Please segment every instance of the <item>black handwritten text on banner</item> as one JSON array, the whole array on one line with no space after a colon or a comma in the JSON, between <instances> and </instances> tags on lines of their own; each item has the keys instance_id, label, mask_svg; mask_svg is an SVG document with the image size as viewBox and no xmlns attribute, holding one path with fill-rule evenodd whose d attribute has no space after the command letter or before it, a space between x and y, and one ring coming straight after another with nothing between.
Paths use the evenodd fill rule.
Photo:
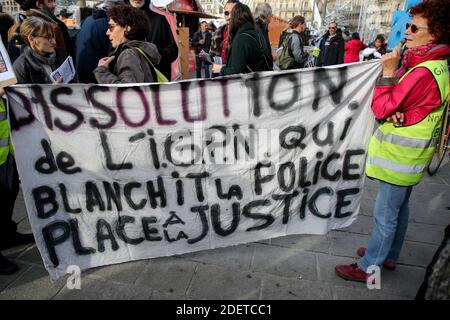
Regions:
<instances>
[{"instance_id":1,"label":"black handwritten text on banner","mask_svg":"<svg viewBox=\"0 0 450 320\"><path fill-rule=\"evenodd\" d=\"M97 266L226 246L293 234L326 234L329 230L349 226L358 214L363 179L366 148L374 123L370 105L375 81L380 72L379 61L346 66L277 73L262 73L207 80L196 80L164 84L128 86L70 85L19 85L7 89L13 141L28 214L45 265L53 279L63 275L68 265L77 265L84 269Z\"/></svg>"}]
</instances>

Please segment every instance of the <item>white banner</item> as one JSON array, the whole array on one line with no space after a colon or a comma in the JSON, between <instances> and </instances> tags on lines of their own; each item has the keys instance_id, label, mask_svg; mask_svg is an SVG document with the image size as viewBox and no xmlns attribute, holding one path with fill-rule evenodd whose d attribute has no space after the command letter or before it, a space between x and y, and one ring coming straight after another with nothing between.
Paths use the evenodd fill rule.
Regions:
<instances>
[{"instance_id":1,"label":"white banner","mask_svg":"<svg viewBox=\"0 0 450 320\"><path fill-rule=\"evenodd\" d=\"M373 129L374 121L370 107L375 82L381 71L380 63L376 61L335 67L242 75L210 80L194 80L157 85L18 85L7 89L13 142L29 219L44 263L53 279L65 275L68 265L77 265L82 269L134 260L171 255L250 242L292 234L324 234L333 229L349 226L359 212L367 145Z\"/></svg>"}]
</instances>

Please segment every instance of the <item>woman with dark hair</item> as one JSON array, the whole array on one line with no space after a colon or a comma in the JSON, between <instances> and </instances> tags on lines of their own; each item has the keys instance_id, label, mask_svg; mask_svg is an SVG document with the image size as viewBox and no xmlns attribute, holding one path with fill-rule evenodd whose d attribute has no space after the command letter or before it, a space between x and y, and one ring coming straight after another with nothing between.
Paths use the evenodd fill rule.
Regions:
<instances>
[{"instance_id":1,"label":"woman with dark hair","mask_svg":"<svg viewBox=\"0 0 450 320\"><path fill-rule=\"evenodd\" d=\"M20 26L20 37L25 46L22 54L14 62L13 67L18 83L23 84L31 84L35 83L39 84L54 83L55 81L49 75L62 64L67 56L65 50L61 48L55 48L56 44L55 35L51 24L47 21L37 17L27 17ZM64 81L61 78L58 82Z\"/></svg>"},{"instance_id":2,"label":"woman with dark hair","mask_svg":"<svg viewBox=\"0 0 450 320\"><path fill-rule=\"evenodd\" d=\"M229 41L230 45L227 51L227 64L223 65L213 64L213 73L220 73L220 75L227 75L252 72L257 71L267 71L272 70L272 57L267 56L264 46L264 41L255 30L255 23L249 7L241 3L236 3L231 12L229 31Z\"/></svg>"},{"instance_id":3,"label":"woman with dark hair","mask_svg":"<svg viewBox=\"0 0 450 320\"><path fill-rule=\"evenodd\" d=\"M364 61L366 61L374 59L380 59L382 55L386 54L386 47L385 40L384 36L380 34L381 35L377 35L377 36L373 43L369 45L369 49L373 49L364 57Z\"/></svg>"},{"instance_id":4,"label":"woman with dark hair","mask_svg":"<svg viewBox=\"0 0 450 320\"><path fill-rule=\"evenodd\" d=\"M111 46L115 49L111 56L100 59L97 68L93 71L96 79L101 84L126 83L140 83L157 82L157 77L154 65L158 64L161 58L155 45L144 41L149 31L149 23L146 15L143 11L127 5L119 5L111 7L107 12L107 16L109 20L109 25L106 34L109 38L111 42Z\"/></svg>"},{"instance_id":5,"label":"woman with dark hair","mask_svg":"<svg viewBox=\"0 0 450 320\"><path fill-rule=\"evenodd\" d=\"M379 188L373 212L374 224L371 237L366 248L362 247L357 250L357 254L362 257L358 262L350 265L340 265L335 268L338 275L347 280L366 282L371 266L382 266L387 269L394 270L400 255L408 224L409 211L408 204L412 188L422 180L435 152L450 94L449 74L447 60L450 55L450 7L447 0L425 0L410 9L411 20L406 29L406 49L399 68L400 57L400 46L382 56L382 76L376 86L371 108L376 118L382 123L375 132L370 141L366 166L366 174L369 178L379 180Z\"/></svg>"},{"instance_id":6,"label":"woman with dark hair","mask_svg":"<svg viewBox=\"0 0 450 320\"><path fill-rule=\"evenodd\" d=\"M345 46L344 63L346 63L359 62L360 60L359 54L361 50L363 50L368 47L360 40L360 38L359 33L356 32L352 33L351 38L348 42L346 42Z\"/></svg>"}]
</instances>

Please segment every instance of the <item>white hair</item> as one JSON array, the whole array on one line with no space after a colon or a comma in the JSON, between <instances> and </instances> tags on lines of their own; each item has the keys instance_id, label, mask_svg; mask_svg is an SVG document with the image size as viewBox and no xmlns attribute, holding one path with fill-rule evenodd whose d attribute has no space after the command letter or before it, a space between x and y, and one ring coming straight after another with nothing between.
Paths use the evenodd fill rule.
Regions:
<instances>
[{"instance_id":1,"label":"white hair","mask_svg":"<svg viewBox=\"0 0 450 320\"><path fill-rule=\"evenodd\" d=\"M272 9L269 3L260 3L255 7L254 16L255 19L260 18L264 20L267 19L268 16L272 14Z\"/></svg>"}]
</instances>

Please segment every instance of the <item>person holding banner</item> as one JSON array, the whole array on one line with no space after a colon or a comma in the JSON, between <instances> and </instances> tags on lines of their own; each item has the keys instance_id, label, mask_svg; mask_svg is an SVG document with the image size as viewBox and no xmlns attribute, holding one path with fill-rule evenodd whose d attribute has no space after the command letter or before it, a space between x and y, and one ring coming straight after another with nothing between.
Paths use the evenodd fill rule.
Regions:
<instances>
[{"instance_id":1,"label":"person holding banner","mask_svg":"<svg viewBox=\"0 0 450 320\"><path fill-rule=\"evenodd\" d=\"M143 42L149 31L149 21L144 11L127 5L118 5L108 9L107 14L109 21L108 29L106 33L110 40L112 46L115 50L111 56L100 59L97 68L93 70L96 80L101 84L128 83L142 83L157 82L156 70L154 66L159 64L161 57L156 46L153 43Z\"/></svg>"},{"instance_id":2,"label":"person holding banner","mask_svg":"<svg viewBox=\"0 0 450 320\"><path fill-rule=\"evenodd\" d=\"M50 74L60 66L66 58L66 51L61 48L56 48L56 41L51 24L47 21L37 17L29 17L23 21L20 30L20 35L22 40L26 45L22 53L13 64L13 68L17 78L17 82L21 84L31 84L35 83L39 84L52 83L55 81L51 78ZM56 82L63 82L62 78Z\"/></svg>"},{"instance_id":3,"label":"person holding banner","mask_svg":"<svg viewBox=\"0 0 450 320\"><path fill-rule=\"evenodd\" d=\"M15 201L19 191L19 178L15 162L13 148L9 136L9 130L6 107L4 101L1 97L5 91L0 86L0 200L2 204L2 209L0 213L0 250L5 250L12 247L29 244L34 242L34 238L32 234L23 234L17 232L17 224L12 219ZM18 266L9 260L0 253L0 275L8 275L18 271Z\"/></svg>"},{"instance_id":4,"label":"person holding banner","mask_svg":"<svg viewBox=\"0 0 450 320\"><path fill-rule=\"evenodd\" d=\"M375 89L372 107L375 117L383 122L371 137L366 165L366 173L369 178L379 180L380 184L374 208L374 225L371 237L366 248L360 247L356 252L362 258L355 264L335 266L335 270L339 276L347 280L366 282L374 266L383 266L387 269L394 270L398 261L408 225L409 210L408 203L413 186L421 181L433 156L442 125L442 118L448 105L450 93L449 75L447 59L450 55L450 27L449 23L450 9L446 0L426 0L410 9L411 20L406 29L406 48L400 67L396 69L400 60L400 45L393 52L382 56L383 75Z\"/></svg>"}]
</instances>

